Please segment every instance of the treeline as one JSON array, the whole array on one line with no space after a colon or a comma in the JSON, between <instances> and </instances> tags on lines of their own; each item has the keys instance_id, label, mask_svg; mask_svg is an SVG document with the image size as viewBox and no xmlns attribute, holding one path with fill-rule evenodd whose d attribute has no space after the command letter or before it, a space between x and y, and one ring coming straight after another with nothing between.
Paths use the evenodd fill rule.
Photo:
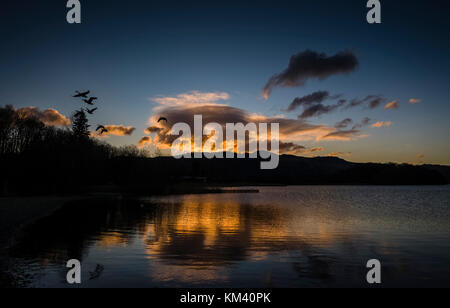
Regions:
<instances>
[{"instance_id":1,"label":"treeline","mask_svg":"<svg viewBox=\"0 0 450 308\"><path fill-rule=\"evenodd\" d=\"M72 128L60 128L46 126L43 122L33 115L20 113L12 106L0 107L0 195L17 194L25 195L29 194L70 193L83 192L87 187L113 184L116 177L113 168L115 159L122 158L141 157L146 155L136 147L132 146L124 147L115 147L90 137L87 130L89 126L85 116L81 110L72 115Z\"/></svg>"}]
</instances>

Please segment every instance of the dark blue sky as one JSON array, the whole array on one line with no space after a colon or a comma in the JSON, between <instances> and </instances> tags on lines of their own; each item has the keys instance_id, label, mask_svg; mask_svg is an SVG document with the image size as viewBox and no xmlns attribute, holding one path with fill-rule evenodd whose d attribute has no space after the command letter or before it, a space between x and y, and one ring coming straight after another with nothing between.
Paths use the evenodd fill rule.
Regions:
<instances>
[{"instance_id":1,"label":"dark blue sky","mask_svg":"<svg viewBox=\"0 0 450 308\"><path fill-rule=\"evenodd\" d=\"M283 113L293 99L320 90L343 95L346 99L363 98L368 95L381 95L389 101L399 100L399 110L373 109L346 109L308 120L312 123L331 126L348 117L357 122L368 116L374 122L391 122L391 126L380 128L366 127L361 138L349 141L295 140L309 147L324 147L323 156L338 151L347 159L357 161L385 161L450 163L449 85L450 61L450 3L446 1L382 1L382 25L369 25L366 21L366 1L186 1L118 1L82 0L82 25L69 25L66 21L66 1L3 1L0 22L1 45L0 54L0 79L1 105L11 104L16 107L35 106L42 109L53 108L68 116L79 106L70 96L75 89L91 89L99 98L100 112L92 119L93 123L121 124L136 127L136 132L131 137L110 137L110 142L117 144L135 144L142 137L157 104L152 99L159 97L172 97L192 91L204 93L224 92L229 94L228 105L266 116L282 115L295 120L299 113ZM275 89L268 101L261 98L261 90L271 76L286 69L291 56L307 49L332 55L344 50L350 50L356 54L360 64L359 69L351 74L333 76L323 81L311 80L301 87ZM421 104L409 104L411 98L421 99Z\"/></svg>"}]
</instances>

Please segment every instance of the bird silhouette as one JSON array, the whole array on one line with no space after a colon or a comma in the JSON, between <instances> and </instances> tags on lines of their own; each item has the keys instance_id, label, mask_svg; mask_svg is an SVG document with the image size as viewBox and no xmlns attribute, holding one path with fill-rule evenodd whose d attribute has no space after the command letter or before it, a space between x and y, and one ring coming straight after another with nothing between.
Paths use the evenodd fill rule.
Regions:
<instances>
[{"instance_id":1,"label":"bird silhouette","mask_svg":"<svg viewBox=\"0 0 450 308\"><path fill-rule=\"evenodd\" d=\"M97 131L101 130L100 131L99 135L101 135L108 132L108 130L104 127L106 126L100 125L99 125L96 130Z\"/></svg>"},{"instance_id":2,"label":"bird silhouette","mask_svg":"<svg viewBox=\"0 0 450 308\"><path fill-rule=\"evenodd\" d=\"M91 115L97 110L98 110L98 108L94 108L92 109L86 109L87 113Z\"/></svg>"},{"instance_id":3,"label":"bird silhouette","mask_svg":"<svg viewBox=\"0 0 450 308\"><path fill-rule=\"evenodd\" d=\"M90 97L89 99L85 99L83 100L86 104L90 105L94 105L93 102L99 98L95 97Z\"/></svg>"},{"instance_id":4,"label":"bird silhouette","mask_svg":"<svg viewBox=\"0 0 450 308\"><path fill-rule=\"evenodd\" d=\"M76 95L72 96L75 98L87 98L87 95L90 94L90 91L82 92L76 91Z\"/></svg>"},{"instance_id":5,"label":"bird silhouette","mask_svg":"<svg viewBox=\"0 0 450 308\"><path fill-rule=\"evenodd\" d=\"M104 266L99 264L98 263L94 271L95 272L89 272L90 276L90 279L88 280L93 280L99 278L103 272L104 270Z\"/></svg>"},{"instance_id":6,"label":"bird silhouette","mask_svg":"<svg viewBox=\"0 0 450 308\"><path fill-rule=\"evenodd\" d=\"M160 117L158 121L159 124L162 120L163 121L168 122L167 118L163 117Z\"/></svg>"}]
</instances>

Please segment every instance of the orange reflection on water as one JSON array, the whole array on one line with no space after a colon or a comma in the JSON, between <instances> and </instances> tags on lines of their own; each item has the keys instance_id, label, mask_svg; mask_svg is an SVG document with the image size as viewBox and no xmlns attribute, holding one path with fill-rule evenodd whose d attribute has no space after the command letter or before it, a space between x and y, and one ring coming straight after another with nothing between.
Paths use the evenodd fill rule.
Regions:
<instances>
[{"instance_id":1,"label":"orange reflection on water","mask_svg":"<svg viewBox=\"0 0 450 308\"><path fill-rule=\"evenodd\" d=\"M239 260L251 258L260 259L270 253L295 249L312 245L330 245L336 240L337 234L336 229L341 227L341 223L333 224L324 215L316 215L309 211L295 211L289 207L261 205L244 205L230 195L226 197L214 195L179 196L175 201L164 203L156 217L149 221L144 233L143 240L147 247L147 253L150 258L170 259L178 254L183 254L184 260L188 259L191 264L220 264L235 259Z\"/></svg>"}]
</instances>

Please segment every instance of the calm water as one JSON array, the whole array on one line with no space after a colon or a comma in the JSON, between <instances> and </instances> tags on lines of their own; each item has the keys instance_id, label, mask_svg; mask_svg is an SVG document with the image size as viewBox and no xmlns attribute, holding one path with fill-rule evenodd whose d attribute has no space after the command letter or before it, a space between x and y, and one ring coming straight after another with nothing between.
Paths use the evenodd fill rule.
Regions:
<instances>
[{"instance_id":1,"label":"calm water","mask_svg":"<svg viewBox=\"0 0 450 308\"><path fill-rule=\"evenodd\" d=\"M367 272L365 265L369 259L379 259L383 266L383 287L412 286L450 286L450 187L292 187L260 188L260 194L189 195L135 200L100 200L74 204L32 226L12 252L13 275L25 286L44 287L66 287L64 262L73 258L81 260L83 265L83 287L319 287L366 286L365 277Z\"/></svg>"}]
</instances>

